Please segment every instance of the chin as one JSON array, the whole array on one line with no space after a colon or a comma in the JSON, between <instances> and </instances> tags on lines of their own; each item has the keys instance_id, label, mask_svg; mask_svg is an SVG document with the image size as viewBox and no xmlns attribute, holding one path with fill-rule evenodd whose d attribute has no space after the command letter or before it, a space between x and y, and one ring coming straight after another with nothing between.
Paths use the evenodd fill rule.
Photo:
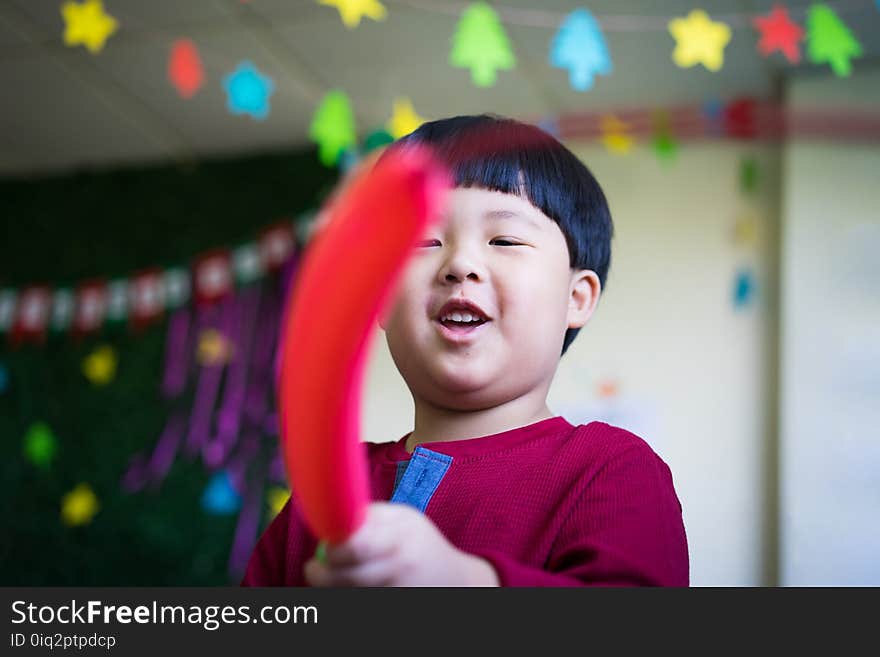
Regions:
<instances>
[{"instance_id":1,"label":"chin","mask_svg":"<svg viewBox=\"0 0 880 657\"><path fill-rule=\"evenodd\" d=\"M457 394L474 393L487 389L492 380L491 374L471 364L456 367L455 363L444 363L434 370L431 377L433 386L445 392Z\"/></svg>"}]
</instances>

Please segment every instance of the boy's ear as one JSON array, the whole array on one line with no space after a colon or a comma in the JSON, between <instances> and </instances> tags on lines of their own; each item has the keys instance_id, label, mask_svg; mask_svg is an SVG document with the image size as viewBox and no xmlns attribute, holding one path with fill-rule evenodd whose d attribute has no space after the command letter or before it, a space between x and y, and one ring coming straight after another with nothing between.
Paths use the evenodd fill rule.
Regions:
<instances>
[{"instance_id":1,"label":"boy's ear","mask_svg":"<svg viewBox=\"0 0 880 657\"><path fill-rule=\"evenodd\" d=\"M572 273L571 290L568 311L568 328L581 328L587 323L596 308L601 292L601 283L597 274L591 270L582 269Z\"/></svg>"}]
</instances>

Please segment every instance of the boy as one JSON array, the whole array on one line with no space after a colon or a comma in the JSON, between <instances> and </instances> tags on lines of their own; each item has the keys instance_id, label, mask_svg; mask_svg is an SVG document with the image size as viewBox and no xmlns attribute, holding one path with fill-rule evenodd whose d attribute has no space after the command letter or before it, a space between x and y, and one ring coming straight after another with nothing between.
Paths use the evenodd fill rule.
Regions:
<instances>
[{"instance_id":1,"label":"boy","mask_svg":"<svg viewBox=\"0 0 880 657\"><path fill-rule=\"evenodd\" d=\"M242 584L253 585L374 586L479 586L688 585L688 553L680 506L668 467L643 440L624 430L599 422L574 427L547 407L546 399L559 359L594 312L609 269L612 222L604 194L588 169L556 140L534 126L487 115L459 117L427 123L389 148L428 143L453 172L456 187L450 192L445 215L423 238L399 285L394 305L380 321L394 361L414 397L414 430L396 442L367 445L372 495L377 502L370 505L365 523L346 542L328 547L323 559L313 558L317 543L298 513L295 494L258 542Z\"/></svg>"}]
</instances>

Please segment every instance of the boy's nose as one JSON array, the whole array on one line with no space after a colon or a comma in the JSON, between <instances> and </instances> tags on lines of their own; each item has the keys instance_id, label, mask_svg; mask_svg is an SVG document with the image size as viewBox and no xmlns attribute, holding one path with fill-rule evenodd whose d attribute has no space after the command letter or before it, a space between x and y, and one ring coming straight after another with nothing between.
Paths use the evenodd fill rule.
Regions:
<instances>
[{"instance_id":1,"label":"boy's nose","mask_svg":"<svg viewBox=\"0 0 880 657\"><path fill-rule=\"evenodd\" d=\"M477 281L483 280L485 276L484 266L477 261L473 256L469 255L466 251L460 249L451 254L438 272L440 280L447 283L462 281L466 279Z\"/></svg>"}]
</instances>

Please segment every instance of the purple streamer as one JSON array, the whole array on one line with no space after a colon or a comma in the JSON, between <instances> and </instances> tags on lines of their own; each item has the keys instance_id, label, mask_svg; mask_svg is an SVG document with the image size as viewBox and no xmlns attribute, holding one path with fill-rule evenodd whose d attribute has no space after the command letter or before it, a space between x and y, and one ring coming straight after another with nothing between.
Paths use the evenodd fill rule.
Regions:
<instances>
[{"instance_id":1,"label":"purple streamer","mask_svg":"<svg viewBox=\"0 0 880 657\"><path fill-rule=\"evenodd\" d=\"M187 343L189 335L190 321L190 312L188 308L182 307L174 312L169 321L168 336L166 346L164 375L160 390L163 397L169 399L179 396L185 388L188 361L187 354Z\"/></svg>"},{"instance_id":2,"label":"purple streamer","mask_svg":"<svg viewBox=\"0 0 880 657\"><path fill-rule=\"evenodd\" d=\"M231 338L235 349L232 364L228 367L224 390L224 398L217 419L217 434L203 449L203 457L207 465L212 469L221 465L233 448L240 433L242 409L245 397L256 313L260 300L260 290L256 286L245 290L239 303L236 303L235 328Z\"/></svg>"},{"instance_id":3,"label":"purple streamer","mask_svg":"<svg viewBox=\"0 0 880 657\"><path fill-rule=\"evenodd\" d=\"M211 427L211 418L225 367L225 363L203 365L197 387L190 427L186 447L187 454L191 456L199 452L207 441ZM228 298L220 302L220 320L217 329L223 336L229 336L234 318L234 298Z\"/></svg>"},{"instance_id":4,"label":"purple streamer","mask_svg":"<svg viewBox=\"0 0 880 657\"><path fill-rule=\"evenodd\" d=\"M263 497L264 477L261 472L253 477L249 485L241 507L230 553L228 568L231 577L237 579L243 575L250 555L256 542L260 516L261 503Z\"/></svg>"},{"instance_id":5,"label":"purple streamer","mask_svg":"<svg viewBox=\"0 0 880 657\"><path fill-rule=\"evenodd\" d=\"M286 484L285 466L279 449L276 387L280 368L279 337L282 313L286 306L298 263L296 252L285 264L278 276L244 288L216 304L194 310L183 308L174 312L169 319L160 392L162 397L176 404L151 453L139 453L132 458L121 482L123 490L134 493L150 485L159 486L182 450L189 458L199 453L207 471L226 468L232 485L243 497L228 563L230 577L240 578L258 536L264 487L269 482ZM234 352L230 363L198 365L195 358L201 333L208 328L214 328L233 344Z\"/></svg>"}]
</instances>

